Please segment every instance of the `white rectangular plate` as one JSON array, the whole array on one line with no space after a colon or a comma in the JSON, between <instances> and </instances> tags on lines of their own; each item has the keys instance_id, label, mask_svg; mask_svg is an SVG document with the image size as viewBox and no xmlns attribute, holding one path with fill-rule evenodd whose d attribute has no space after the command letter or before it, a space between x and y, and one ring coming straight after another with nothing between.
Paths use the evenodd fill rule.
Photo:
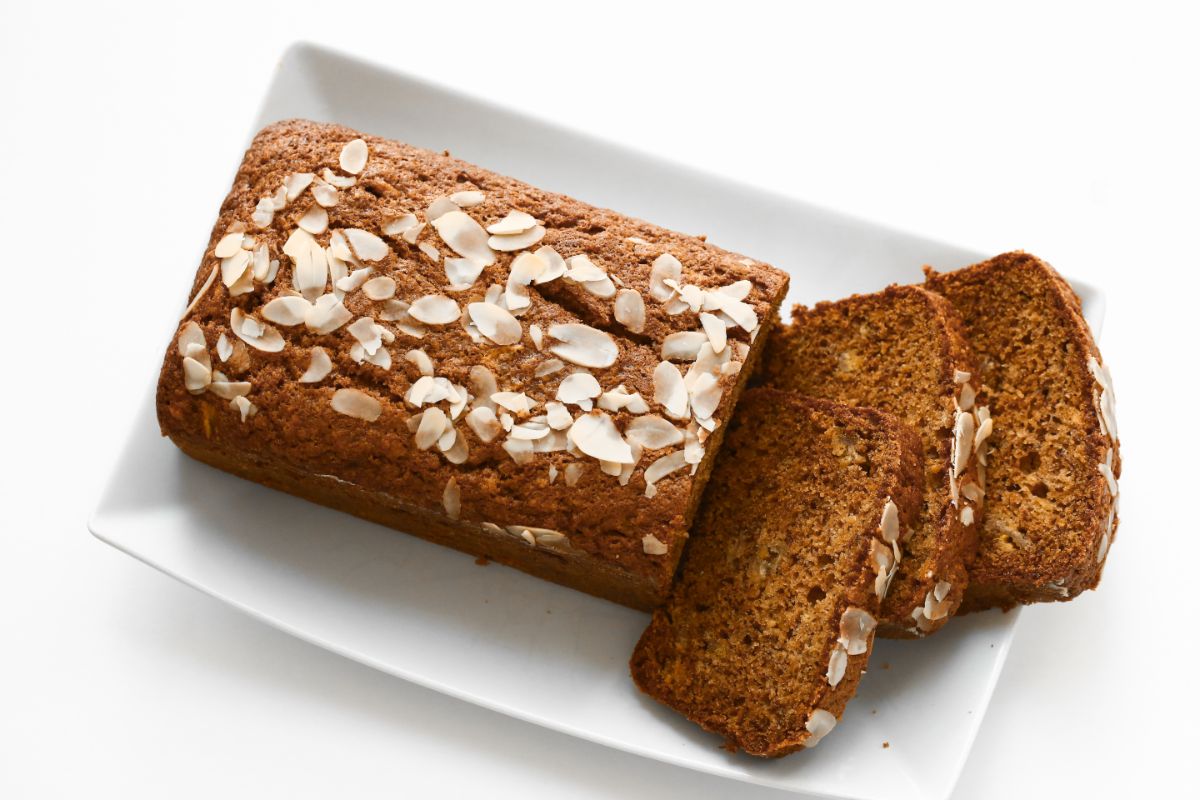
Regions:
<instances>
[{"instance_id":1,"label":"white rectangular plate","mask_svg":"<svg viewBox=\"0 0 1200 800\"><path fill-rule=\"evenodd\" d=\"M925 642L878 641L870 670L837 730L814 751L771 762L725 753L718 740L637 692L628 675L627 660L648 616L496 566L482 568L462 554L245 482L190 460L159 435L151 398L139 418L89 528L103 541L282 630L388 673L522 719L637 754L752 783L821 795L849 798L939 798L951 793L1008 650L1018 613L970 615ZM458 156L528 182L683 231L706 232L711 241L792 271L791 302L811 302L918 280L922 263L950 269L980 260L985 254L918 238L650 157L317 47L299 44L284 56L255 128L289 116L336 122ZM173 256L182 288L192 274L199 249L185 242ZM1103 315L1103 296L1076 282L1093 329ZM197 220L197 243L210 221Z\"/></svg>"}]
</instances>

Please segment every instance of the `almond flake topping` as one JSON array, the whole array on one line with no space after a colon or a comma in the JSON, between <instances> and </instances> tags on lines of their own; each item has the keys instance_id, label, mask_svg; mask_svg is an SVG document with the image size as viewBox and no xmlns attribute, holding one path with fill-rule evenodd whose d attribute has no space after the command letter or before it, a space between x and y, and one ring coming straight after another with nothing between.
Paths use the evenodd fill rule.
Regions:
<instances>
[{"instance_id":1,"label":"almond flake topping","mask_svg":"<svg viewBox=\"0 0 1200 800\"><path fill-rule=\"evenodd\" d=\"M560 383L555 397L565 404L575 404L589 412L592 407L592 400L600 395L602 390L600 384L590 373L580 372L568 376Z\"/></svg>"},{"instance_id":2,"label":"almond flake topping","mask_svg":"<svg viewBox=\"0 0 1200 800\"><path fill-rule=\"evenodd\" d=\"M638 392L630 392L621 384L613 389L603 393L597 402L597 406L604 410L616 412L624 409L633 414L646 414L649 410L649 406Z\"/></svg>"},{"instance_id":3,"label":"almond flake topping","mask_svg":"<svg viewBox=\"0 0 1200 800\"><path fill-rule=\"evenodd\" d=\"M548 265L546 269L535 281L536 286L562 277L566 271L566 262L558 252L552 246L546 245L539 248L534 254Z\"/></svg>"},{"instance_id":4,"label":"almond flake topping","mask_svg":"<svg viewBox=\"0 0 1200 800\"><path fill-rule=\"evenodd\" d=\"M219 267L215 265L195 295L188 304L180 318L186 318L195 308L213 284L219 271Z\"/></svg>"},{"instance_id":5,"label":"almond flake topping","mask_svg":"<svg viewBox=\"0 0 1200 800\"><path fill-rule=\"evenodd\" d=\"M559 372L565 368L565 364L561 360L552 358L540 363L535 369L534 376L540 378Z\"/></svg>"},{"instance_id":6,"label":"almond flake topping","mask_svg":"<svg viewBox=\"0 0 1200 800\"><path fill-rule=\"evenodd\" d=\"M687 465L686 454L682 451L675 451L657 459L646 468L644 476L647 486L645 493L646 497L654 497L657 492L656 483L669 474L682 468Z\"/></svg>"},{"instance_id":7,"label":"almond flake topping","mask_svg":"<svg viewBox=\"0 0 1200 800\"><path fill-rule=\"evenodd\" d=\"M502 220L487 227L487 233L498 235L510 235L523 233L540 224L537 220L525 212L515 211L510 211Z\"/></svg>"},{"instance_id":8,"label":"almond flake topping","mask_svg":"<svg viewBox=\"0 0 1200 800\"><path fill-rule=\"evenodd\" d=\"M385 219L382 230L385 235L392 236L400 236L409 230L417 226L419 222L416 216L408 211L398 216Z\"/></svg>"},{"instance_id":9,"label":"almond flake topping","mask_svg":"<svg viewBox=\"0 0 1200 800\"><path fill-rule=\"evenodd\" d=\"M414 301L408 308L408 314L421 323L433 325L445 325L458 321L461 311L457 303L452 299L444 295L426 295Z\"/></svg>"},{"instance_id":10,"label":"almond flake topping","mask_svg":"<svg viewBox=\"0 0 1200 800\"><path fill-rule=\"evenodd\" d=\"M450 212L460 210L458 205L451 198L444 196L439 196L431 202L426 211L426 219L431 222L443 215Z\"/></svg>"},{"instance_id":11,"label":"almond flake topping","mask_svg":"<svg viewBox=\"0 0 1200 800\"><path fill-rule=\"evenodd\" d=\"M253 347L264 352L278 352L283 349L285 342L276 328L266 325L251 317L245 316L240 308L234 307L231 311L231 328L236 336Z\"/></svg>"},{"instance_id":12,"label":"almond flake topping","mask_svg":"<svg viewBox=\"0 0 1200 800\"><path fill-rule=\"evenodd\" d=\"M551 338L559 340L548 348L550 352L568 362L589 368L603 368L611 366L616 360L619 352L617 343L605 332L580 323L553 324L548 331Z\"/></svg>"},{"instance_id":13,"label":"almond flake topping","mask_svg":"<svg viewBox=\"0 0 1200 800\"><path fill-rule=\"evenodd\" d=\"M815 709L805 723L805 728L810 734L803 743L804 748L814 747L835 727L837 720L833 714L823 709Z\"/></svg>"},{"instance_id":14,"label":"almond flake topping","mask_svg":"<svg viewBox=\"0 0 1200 800\"><path fill-rule=\"evenodd\" d=\"M898 508L889 496L884 506L880 526L880 531L882 539L889 544L897 542L899 538L900 530L900 524Z\"/></svg>"},{"instance_id":15,"label":"almond flake topping","mask_svg":"<svg viewBox=\"0 0 1200 800\"><path fill-rule=\"evenodd\" d=\"M486 406L480 406L475 408L467 414L466 423L481 441L486 444L491 442L504 430L492 409Z\"/></svg>"},{"instance_id":16,"label":"almond flake topping","mask_svg":"<svg viewBox=\"0 0 1200 800\"><path fill-rule=\"evenodd\" d=\"M648 450L656 450L678 445L684 441L684 433L663 417L656 415L643 415L632 420L626 428L625 435L628 440L639 445Z\"/></svg>"},{"instance_id":17,"label":"almond flake topping","mask_svg":"<svg viewBox=\"0 0 1200 800\"><path fill-rule=\"evenodd\" d=\"M467 208L476 206L482 204L485 200L485 196L484 192L477 190L466 190L453 193L448 197L451 201L461 208Z\"/></svg>"},{"instance_id":18,"label":"almond flake topping","mask_svg":"<svg viewBox=\"0 0 1200 800\"><path fill-rule=\"evenodd\" d=\"M529 253L521 253L512 262L505 292L505 303L510 311L514 311L531 306L531 300L527 287L548 268L546 262L537 255Z\"/></svg>"},{"instance_id":19,"label":"almond flake topping","mask_svg":"<svg viewBox=\"0 0 1200 800\"><path fill-rule=\"evenodd\" d=\"M384 240L371 232L355 228L349 228L342 231L357 257L365 261L378 261L384 259L390 251Z\"/></svg>"},{"instance_id":20,"label":"almond flake topping","mask_svg":"<svg viewBox=\"0 0 1200 800\"><path fill-rule=\"evenodd\" d=\"M282 250L294 261L292 280L294 288L312 302L324 292L328 275L328 261L326 252L308 231L298 228L292 232Z\"/></svg>"},{"instance_id":21,"label":"almond flake topping","mask_svg":"<svg viewBox=\"0 0 1200 800\"><path fill-rule=\"evenodd\" d=\"M642 537L643 553L650 555L664 555L669 552L669 548L653 534L647 534Z\"/></svg>"},{"instance_id":22,"label":"almond flake topping","mask_svg":"<svg viewBox=\"0 0 1200 800\"><path fill-rule=\"evenodd\" d=\"M446 513L451 519L458 520L460 516L461 506L461 492L456 480L453 475L447 482L443 492L442 500L444 509Z\"/></svg>"},{"instance_id":23,"label":"almond flake topping","mask_svg":"<svg viewBox=\"0 0 1200 800\"><path fill-rule=\"evenodd\" d=\"M837 644L831 653L826 675L828 683L832 687L836 687L844 677L848 659L846 651L840 644Z\"/></svg>"},{"instance_id":24,"label":"almond flake topping","mask_svg":"<svg viewBox=\"0 0 1200 800\"><path fill-rule=\"evenodd\" d=\"M669 279L678 282L682 276L682 265L676 257L668 253L664 253L656 258L652 266L650 275L649 290L652 297L660 302L667 302L676 292L664 282Z\"/></svg>"},{"instance_id":25,"label":"almond flake topping","mask_svg":"<svg viewBox=\"0 0 1200 800\"><path fill-rule=\"evenodd\" d=\"M373 301L381 301L389 299L394 296L396 289L396 283L393 278L385 276L379 276L365 282L362 287L364 295L369 299Z\"/></svg>"},{"instance_id":26,"label":"almond flake topping","mask_svg":"<svg viewBox=\"0 0 1200 800\"><path fill-rule=\"evenodd\" d=\"M698 357L700 348L709 341L708 337L704 332L690 331L671 333L663 340L661 351L662 360L693 361Z\"/></svg>"},{"instance_id":27,"label":"almond flake topping","mask_svg":"<svg viewBox=\"0 0 1200 800\"><path fill-rule=\"evenodd\" d=\"M272 299L260 309L260 313L264 319L282 326L296 326L304 323L308 314L312 308L312 304L303 297L294 295L286 295Z\"/></svg>"},{"instance_id":28,"label":"almond flake topping","mask_svg":"<svg viewBox=\"0 0 1200 800\"><path fill-rule=\"evenodd\" d=\"M583 453L599 460L622 464L634 463L633 454L628 443L624 440L609 415L600 411L593 411L577 418L568 432L569 439Z\"/></svg>"},{"instance_id":29,"label":"almond flake topping","mask_svg":"<svg viewBox=\"0 0 1200 800\"><path fill-rule=\"evenodd\" d=\"M435 405L423 411L415 436L415 443L419 450L429 450L448 430L453 430L450 421L443 410Z\"/></svg>"},{"instance_id":30,"label":"almond flake topping","mask_svg":"<svg viewBox=\"0 0 1200 800\"><path fill-rule=\"evenodd\" d=\"M970 380L972 373L968 371L964 371L956 369L954 372L954 380L956 384L965 384Z\"/></svg>"},{"instance_id":31,"label":"almond flake topping","mask_svg":"<svg viewBox=\"0 0 1200 800\"><path fill-rule=\"evenodd\" d=\"M214 256L221 259L227 258L238 253L242 248L243 233L239 231L226 234L217 244L214 249Z\"/></svg>"},{"instance_id":32,"label":"almond flake topping","mask_svg":"<svg viewBox=\"0 0 1200 800\"><path fill-rule=\"evenodd\" d=\"M838 641L846 650L849 655L859 655L865 653L876 625L876 621L870 613L862 609L850 607L843 612L840 624L840 635Z\"/></svg>"},{"instance_id":33,"label":"almond flake topping","mask_svg":"<svg viewBox=\"0 0 1200 800\"><path fill-rule=\"evenodd\" d=\"M954 443L953 477L957 477L966 469L972 450L975 433L975 424L973 416L969 413L959 410L955 416Z\"/></svg>"},{"instance_id":34,"label":"almond flake topping","mask_svg":"<svg viewBox=\"0 0 1200 800\"><path fill-rule=\"evenodd\" d=\"M349 311L334 294L324 294L314 302L305 319L306 328L321 335L330 334L352 319L352 315Z\"/></svg>"},{"instance_id":35,"label":"almond flake topping","mask_svg":"<svg viewBox=\"0 0 1200 800\"><path fill-rule=\"evenodd\" d=\"M451 211L442 215L431 223L448 246L461 256L470 259L483 267L489 266L495 263L496 257L489 246L487 233L473 218L461 211Z\"/></svg>"},{"instance_id":36,"label":"almond flake topping","mask_svg":"<svg viewBox=\"0 0 1200 800\"><path fill-rule=\"evenodd\" d=\"M305 191L313 181L315 176L313 173L297 173L288 175L284 180L283 185L287 202L293 202Z\"/></svg>"},{"instance_id":37,"label":"almond flake topping","mask_svg":"<svg viewBox=\"0 0 1200 800\"><path fill-rule=\"evenodd\" d=\"M370 395L356 389L338 389L334 394L331 400L331 405L334 410L342 414L371 422L377 421L382 412L382 406L380 402Z\"/></svg>"},{"instance_id":38,"label":"almond flake topping","mask_svg":"<svg viewBox=\"0 0 1200 800\"><path fill-rule=\"evenodd\" d=\"M328 208L336 206L339 200L336 188L325 181L320 179L314 179L312 187L312 194L317 203L322 206Z\"/></svg>"},{"instance_id":39,"label":"almond flake topping","mask_svg":"<svg viewBox=\"0 0 1200 800\"><path fill-rule=\"evenodd\" d=\"M212 368L189 356L182 359L185 389L194 394L203 393L210 385L212 381Z\"/></svg>"},{"instance_id":40,"label":"almond flake topping","mask_svg":"<svg viewBox=\"0 0 1200 800\"><path fill-rule=\"evenodd\" d=\"M328 228L328 212L320 206L314 204L301 216L297 222L298 226L309 233L315 235L323 233Z\"/></svg>"},{"instance_id":41,"label":"almond flake topping","mask_svg":"<svg viewBox=\"0 0 1200 800\"><path fill-rule=\"evenodd\" d=\"M555 401L549 401L545 403L546 413L546 421L550 428L554 430L565 430L571 427L573 423L573 419L570 412L563 403Z\"/></svg>"},{"instance_id":42,"label":"almond flake topping","mask_svg":"<svg viewBox=\"0 0 1200 800\"><path fill-rule=\"evenodd\" d=\"M362 172L368 160L368 148L364 140L360 138L356 138L345 145L342 149L339 156L339 165L345 172L356 175Z\"/></svg>"},{"instance_id":43,"label":"almond flake topping","mask_svg":"<svg viewBox=\"0 0 1200 800\"><path fill-rule=\"evenodd\" d=\"M224 332L218 338L216 345L217 354L220 361L224 362L229 360L233 353L233 346Z\"/></svg>"},{"instance_id":44,"label":"almond flake topping","mask_svg":"<svg viewBox=\"0 0 1200 800\"><path fill-rule=\"evenodd\" d=\"M450 291L462 291L472 287L483 270L484 266L468 258L448 258L443 259L443 264Z\"/></svg>"},{"instance_id":45,"label":"almond flake topping","mask_svg":"<svg viewBox=\"0 0 1200 800\"><path fill-rule=\"evenodd\" d=\"M685 419L688 415L689 394L683 378L676 366L668 361L662 361L655 369L653 375L655 387L655 401L663 406L669 416L676 419Z\"/></svg>"},{"instance_id":46,"label":"almond flake topping","mask_svg":"<svg viewBox=\"0 0 1200 800\"><path fill-rule=\"evenodd\" d=\"M723 353L727 343L727 331L725 323L713 314L706 312L701 312L698 317L715 354Z\"/></svg>"},{"instance_id":47,"label":"almond flake topping","mask_svg":"<svg viewBox=\"0 0 1200 800\"><path fill-rule=\"evenodd\" d=\"M231 406L239 412L241 420L244 423L249 417L254 416L257 412L257 407L244 396L238 395L231 400Z\"/></svg>"},{"instance_id":48,"label":"almond flake topping","mask_svg":"<svg viewBox=\"0 0 1200 800\"><path fill-rule=\"evenodd\" d=\"M499 406L515 413L525 415L531 412L534 404L530 400L524 393L505 391L500 391L492 394L490 399Z\"/></svg>"},{"instance_id":49,"label":"almond flake topping","mask_svg":"<svg viewBox=\"0 0 1200 800\"><path fill-rule=\"evenodd\" d=\"M431 377L434 375L434 366L432 361L428 355L424 350L414 349L409 351L404 355L405 360L415 365L418 369L420 375Z\"/></svg>"},{"instance_id":50,"label":"almond flake topping","mask_svg":"<svg viewBox=\"0 0 1200 800\"><path fill-rule=\"evenodd\" d=\"M646 318L644 301L640 292L630 289L622 289L617 293L613 310L614 318L633 333L640 333L644 330Z\"/></svg>"},{"instance_id":51,"label":"almond flake topping","mask_svg":"<svg viewBox=\"0 0 1200 800\"><path fill-rule=\"evenodd\" d=\"M525 249L539 242L544 237L546 230L542 225L537 225L521 233L509 235L494 235L488 238L487 244L491 249L502 252L510 252Z\"/></svg>"},{"instance_id":52,"label":"almond flake topping","mask_svg":"<svg viewBox=\"0 0 1200 800\"><path fill-rule=\"evenodd\" d=\"M332 370L332 362L326 350L320 347L314 347L311 352L310 363L306 371L299 379L299 383L316 383L324 379Z\"/></svg>"},{"instance_id":53,"label":"almond flake topping","mask_svg":"<svg viewBox=\"0 0 1200 800\"><path fill-rule=\"evenodd\" d=\"M510 345L517 344L522 336L522 329L519 321L511 313L500 306L484 302L476 302L468 305L467 309L471 321L482 335L499 345Z\"/></svg>"}]
</instances>

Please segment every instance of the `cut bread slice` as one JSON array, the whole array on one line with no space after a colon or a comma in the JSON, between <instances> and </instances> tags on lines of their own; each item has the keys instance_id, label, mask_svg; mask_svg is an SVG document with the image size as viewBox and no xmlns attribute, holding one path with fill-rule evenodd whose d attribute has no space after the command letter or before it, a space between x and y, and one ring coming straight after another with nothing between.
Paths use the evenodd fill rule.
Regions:
<instances>
[{"instance_id":1,"label":"cut bread slice","mask_svg":"<svg viewBox=\"0 0 1200 800\"><path fill-rule=\"evenodd\" d=\"M887 581L895 542L919 514L921 474L920 442L912 431L884 413L763 388L746 392L730 425L667 604L657 610L632 655L631 672L639 689L725 739L727 748L770 758L815 745L834 725L857 688L871 648L880 600L875 587Z\"/></svg>"},{"instance_id":2,"label":"cut bread slice","mask_svg":"<svg viewBox=\"0 0 1200 800\"><path fill-rule=\"evenodd\" d=\"M987 509L981 528L978 556L970 569L970 583L962 611L1069 599L1097 585L1117 524L1117 481L1121 467L1111 379L1083 316L1077 295L1052 267L1032 255L1015 251L958 271L940 275L927 268L927 287L945 296L959 312L980 362L984 396L994 429L985 454Z\"/></svg>"},{"instance_id":3,"label":"cut bread slice","mask_svg":"<svg viewBox=\"0 0 1200 800\"><path fill-rule=\"evenodd\" d=\"M924 499L920 518L902 544L902 559L882 605L879 634L883 636L906 638L923 636L940 628L957 609L967 585L967 562L974 556L982 493L975 475L975 440L979 434L973 401L978 388L974 359L955 310L942 298L917 286L894 286L875 294L853 296L841 301L794 308L792 324L774 332L761 363L760 379L766 385L850 404L877 408L894 415L920 435L924 460Z\"/></svg>"}]
</instances>

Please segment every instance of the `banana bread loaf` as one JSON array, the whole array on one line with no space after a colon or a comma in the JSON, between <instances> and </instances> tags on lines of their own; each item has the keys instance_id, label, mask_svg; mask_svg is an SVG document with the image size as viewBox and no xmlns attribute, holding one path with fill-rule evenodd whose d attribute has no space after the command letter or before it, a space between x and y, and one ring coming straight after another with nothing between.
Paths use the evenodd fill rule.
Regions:
<instances>
[{"instance_id":1,"label":"banana bread loaf","mask_svg":"<svg viewBox=\"0 0 1200 800\"><path fill-rule=\"evenodd\" d=\"M160 428L188 455L235 474L633 607L651 608L665 597L724 429L788 283L785 273L705 242L521 183L451 157L331 125L295 120L269 125L254 138L216 221L183 318L164 359L156 397Z\"/></svg>"},{"instance_id":2,"label":"banana bread loaf","mask_svg":"<svg viewBox=\"0 0 1200 800\"><path fill-rule=\"evenodd\" d=\"M632 676L641 690L725 739L727 747L760 756L778 756L815 744L834 726L857 687L871 649L880 600L876 588L887 580L892 547L919 515L922 491L920 442L915 433L888 415L769 389L748 390L732 422L668 602L654 614L631 659Z\"/></svg>"},{"instance_id":3,"label":"banana bread loaf","mask_svg":"<svg viewBox=\"0 0 1200 800\"><path fill-rule=\"evenodd\" d=\"M979 486L987 492L987 506L981 526L978 555L970 569L970 581L961 612L1036 602L1067 600L1097 585L1117 527L1118 479L1121 469L1112 379L1083 317L1078 297L1051 266L1026 252L1010 252L959 271L939 274L927 268L927 287L945 296L961 314L970 343L979 357L983 385L979 411L991 409L984 424L994 427L982 462Z\"/></svg>"},{"instance_id":4,"label":"banana bread loaf","mask_svg":"<svg viewBox=\"0 0 1200 800\"><path fill-rule=\"evenodd\" d=\"M895 286L881 292L794 310L792 323L774 333L760 366L764 384L854 405L874 407L893 414L919 434L924 450L924 500L920 519L903 542L895 574L882 604L879 635L894 637L920 637L941 628L959 606L967 584L966 564L974 555L982 495L975 472L977 371L956 312L944 299L919 287Z\"/></svg>"}]
</instances>

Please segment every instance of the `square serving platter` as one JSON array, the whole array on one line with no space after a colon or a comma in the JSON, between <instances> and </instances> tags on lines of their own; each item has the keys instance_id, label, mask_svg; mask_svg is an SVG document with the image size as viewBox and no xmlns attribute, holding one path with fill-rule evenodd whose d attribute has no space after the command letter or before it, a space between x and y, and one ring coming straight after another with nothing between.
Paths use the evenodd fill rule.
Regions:
<instances>
[{"instance_id":1,"label":"square serving platter","mask_svg":"<svg viewBox=\"0 0 1200 800\"><path fill-rule=\"evenodd\" d=\"M769 762L722 751L720 741L638 693L628 676L627 659L649 616L493 565L482 569L469 556L237 479L192 460L159 435L151 390L89 527L100 540L280 630L385 672L511 716L615 748L731 779L818 796L889 800L947 797L958 778L1008 652L1018 612L972 614L922 642L877 641L869 672L837 729L816 750ZM272 121L293 117L335 122L458 156L504 174L685 232L705 232L712 242L789 270L794 278L786 307L920 280L923 263L950 270L989 255L907 234L620 147L322 47L299 43L284 54L251 134ZM188 285L208 230L208 219L197 223L197 240L169 254L177 265L181 290ZM1073 280L1096 334L1105 308L1101 292ZM230 175L240 154L229 153Z\"/></svg>"}]
</instances>

